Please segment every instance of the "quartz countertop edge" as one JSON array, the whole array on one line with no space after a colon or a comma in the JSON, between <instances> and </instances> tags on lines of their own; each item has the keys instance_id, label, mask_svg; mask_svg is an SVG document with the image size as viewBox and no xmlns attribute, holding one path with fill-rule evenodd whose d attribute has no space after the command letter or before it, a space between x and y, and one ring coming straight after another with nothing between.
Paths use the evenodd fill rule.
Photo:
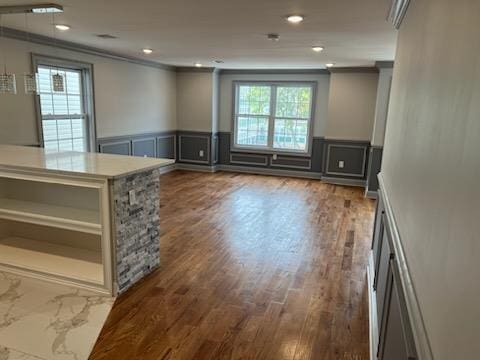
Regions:
<instances>
[{"instance_id":1,"label":"quartz countertop edge","mask_svg":"<svg viewBox=\"0 0 480 360\"><path fill-rule=\"evenodd\" d=\"M139 157L98 153L67 151L52 152L42 148L24 146L8 145L0 145L0 168L16 170L39 171L43 171L49 173L87 177L115 179L133 174L167 166L176 163L173 159Z\"/></svg>"}]
</instances>

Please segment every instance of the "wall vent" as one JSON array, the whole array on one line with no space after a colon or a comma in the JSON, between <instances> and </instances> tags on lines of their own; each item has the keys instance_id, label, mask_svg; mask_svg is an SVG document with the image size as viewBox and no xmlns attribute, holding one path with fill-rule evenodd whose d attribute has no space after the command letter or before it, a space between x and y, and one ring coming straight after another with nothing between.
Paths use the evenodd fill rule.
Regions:
<instances>
[{"instance_id":1,"label":"wall vent","mask_svg":"<svg viewBox=\"0 0 480 360\"><path fill-rule=\"evenodd\" d=\"M117 37L113 35L107 34L96 34L97 37L104 39L117 39Z\"/></svg>"}]
</instances>

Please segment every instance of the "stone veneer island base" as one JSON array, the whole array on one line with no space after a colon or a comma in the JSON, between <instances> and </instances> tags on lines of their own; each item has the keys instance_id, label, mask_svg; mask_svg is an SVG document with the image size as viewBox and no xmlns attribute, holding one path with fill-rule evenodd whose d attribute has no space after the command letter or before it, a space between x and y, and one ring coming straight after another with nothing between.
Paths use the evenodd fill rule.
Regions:
<instances>
[{"instance_id":1,"label":"stone veneer island base","mask_svg":"<svg viewBox=\"0 0 480 360\"><path fill-rule=\"evenodd\" d=\"M114 296L123 292L158 266L160 262L159 249L159 182L160 168L172 164L174 160L131 157L114 155L76 152L48 152L43 149L6 145L0 145L0 270L92 290Z\"/></svg>"}]
</instances>

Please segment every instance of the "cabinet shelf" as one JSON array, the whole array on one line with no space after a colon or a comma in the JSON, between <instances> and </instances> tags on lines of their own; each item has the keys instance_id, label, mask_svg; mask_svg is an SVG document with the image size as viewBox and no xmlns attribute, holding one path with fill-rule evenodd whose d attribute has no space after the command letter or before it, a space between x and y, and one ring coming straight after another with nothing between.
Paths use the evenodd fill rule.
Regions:
<instances>
[{"instance_id":1,"label":"cabinet shelf","mask_svg":"<svg viewBox=\"0 0 480 360\"><path fill-rule=\"evenodd\" d=\"M83 232L97 235L101 235L102 229L100 222L100 216L98 211L40 203L14 199L0 198L0 218L4 219L54 227Z\"/></svg>"},{"instance_id":2,"label":"cabinet shelf","mask_svg":"<svg viewBox=\"0 0 480 360\"><path fill-rule=\"evenodd\" d=\"M23 269L38 273L73 279L93 284L100 285L104 283L103 274L102 256L100 252L35 240L17 237L6 237L0 239L0 264L8 266Z\"/></svg>"}]
</instances>

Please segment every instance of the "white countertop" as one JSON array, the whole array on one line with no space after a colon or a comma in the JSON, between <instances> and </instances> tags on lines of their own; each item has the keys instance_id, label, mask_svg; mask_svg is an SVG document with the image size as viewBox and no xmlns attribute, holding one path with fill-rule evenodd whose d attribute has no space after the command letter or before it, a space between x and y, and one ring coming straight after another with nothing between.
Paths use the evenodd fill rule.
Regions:
<instances>
[{"instance_id":1,"label":"white countertop","mask_svg":"<svg viewBox=\"0 0 480 360\"><path fill-rule=\"evenodd\" d=\"M0 145L0 168L35 170L57 173L74 174L92 177L115 178L155 168L166 166L174 163L173 159L153 158L139 157L71 151L65 152L53 152L40 148L23 146L5 145Z\"/></svg>"}]
</instances>

